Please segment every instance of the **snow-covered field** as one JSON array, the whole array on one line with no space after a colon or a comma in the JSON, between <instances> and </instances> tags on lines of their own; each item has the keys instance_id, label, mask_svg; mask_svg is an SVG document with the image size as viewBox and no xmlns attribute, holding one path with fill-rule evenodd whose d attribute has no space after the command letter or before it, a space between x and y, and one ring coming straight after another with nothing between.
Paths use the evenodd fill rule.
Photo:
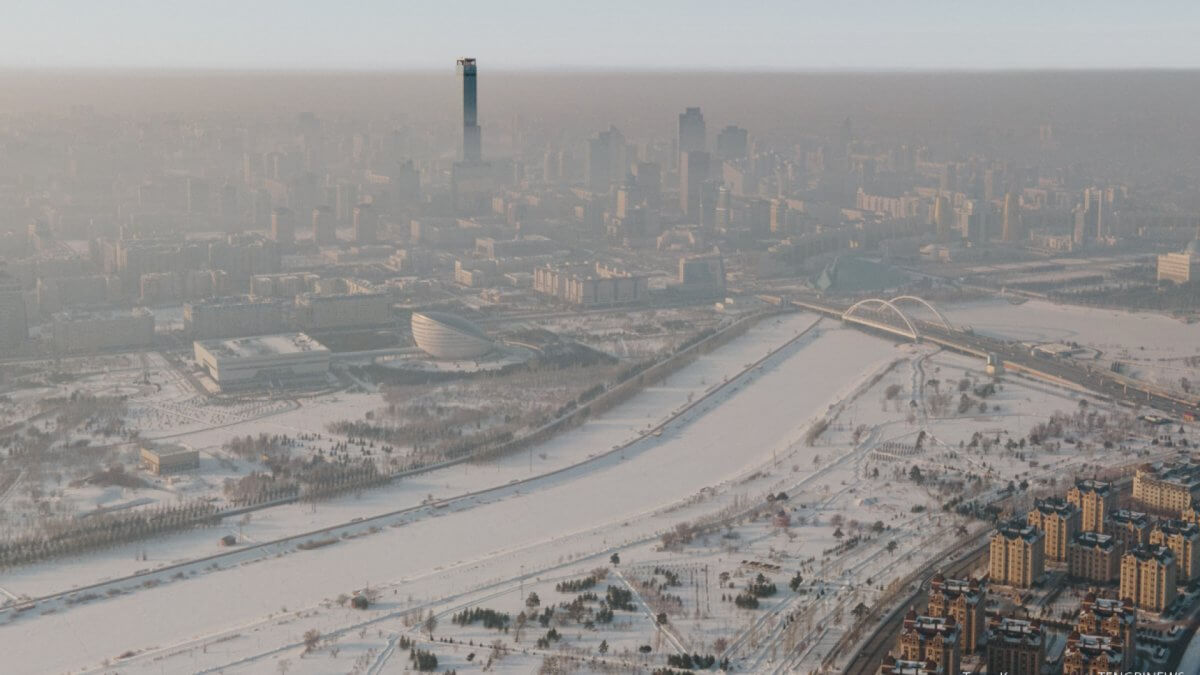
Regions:
<instances>
[{"instance_id":1,"label":"snow-covered field","mask_svg":"<svg viewBox=\"0 0 1200 675\"><path fill-rule=\"evenodd\" d=\"M664 665L667 653L723 654L744 672L806 672L816 667L852 623L855 606L874 604L888 585L984 525L940 508L968 480L971 496L984 497L1022 479L1041 491L1099 468L1132 462L1139 444L1104 453L1081 417L1072 442L1016 448L1015 442L1055 411L1077 413L1082 396L1011 376L986 396L973 392L986 382L980 363L926 346L900 345L804 313L769 320L607 413L521 454L490 463L442 469L336 501L268 508L241 522L5 572L0 593L32 598L181 561L182 566L40 603L29 611L0 610L0 649L19 656L12 672L373 672L403 672L410 665L401 638L438 655L438 669L474 670L492 657L494 671L536 672L546 659L605 660L614 669ZM546 625L531 621L522 635L451 622L453 614L471 606L518 616L531 590L541 597L538 610L560 605ZM595 623L598 599L576 599L580 592L555 590L557 582L584 577L605 568L594 590L601 599L609 585L634 592L633 608L616 611L611 623ZM338 411L300 402L300 408L245 422L257 429L301 430ZM1053 329L1079 331L1105 320L1085 314L1066 322L1035 313L1024 330L1062 340ZM732 601L760 574L777 588L755 609L737 608ZM984 331L988 307L949 308L950 320ZM961 380L978 399L964 411L937 405L940 391L952 390L957 404ZM378 598L369 610L353 610L336 599L367 588ZM239 535L240 548L216 560L187 563L220 552L215 541L226 532ZM189 436L200 448L242 431L233 425ZM697 404L655 437L644 432L697 399ZM757 368L737 373L807 329L811 330ZM331 526L333 531L268 546L255 545ZM432 640L421 623L431 611L438 618ZM301 644L307 630L320 635L311 652ZM763 511L766 494L788 496ZM822 435L809 435L818 419L829 423ZM560 639L535 644L552 627ZM803 580L795 592L788 583L797 573ZM664 569L684 580L672 586Z\"/></svg>"}]
</instances>

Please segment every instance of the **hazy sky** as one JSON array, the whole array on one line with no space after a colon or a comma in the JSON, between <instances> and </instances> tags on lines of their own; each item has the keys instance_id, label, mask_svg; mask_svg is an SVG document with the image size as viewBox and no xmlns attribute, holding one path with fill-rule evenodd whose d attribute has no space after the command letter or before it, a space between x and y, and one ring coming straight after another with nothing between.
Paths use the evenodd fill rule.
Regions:
<instances>
[{"instance_id":1,"label":"hazy sky","mask_svg":"<svg viewBox=\"0 0 1200 675\"><path fill-rule=\"evenodd\" d=\"M739 0L438 0L193 0L186 2L171 0L6 0L0 27L0 67L117 67L401 69L452 68L456 56L479 57L481 68L512 69L587 67L593 69L923 69L1200 67L1200 2L1189 0Z\"/></svg>"}]
</instances>

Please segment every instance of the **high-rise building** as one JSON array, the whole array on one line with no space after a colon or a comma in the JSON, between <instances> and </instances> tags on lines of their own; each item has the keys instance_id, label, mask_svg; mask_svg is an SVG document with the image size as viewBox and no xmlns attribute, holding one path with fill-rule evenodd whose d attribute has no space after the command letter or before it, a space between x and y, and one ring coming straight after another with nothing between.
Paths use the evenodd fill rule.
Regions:
<instances>
[{"instance_id":1,"label":"high-rise building","mask_svg":"<svg viewBox=\"0 0 1200 675\"><path fill-rule=\"evenodd\" d=\"M987 673L1007 673L1011 675L1039 675L1046 658L1045 632L1038 621L1019 620L1014 618L998 617L989 622L987 633Z\"/></svg>"},{"instance_id":2,"label":"high-rise building","mask_svg":"<svg viewBox=\"0 0 1200 675\"><path fill-rule=\"evenodd\" d=\"M1106 533L1111 533L1117 538L1122 550L1128 550L1137 546L1146 545L1149 541L1150 526L1149 519L1145 513L1121 509L1111 512L1105 526Z\"/></svg>"},{"instance_id":3,"label":"high-rise building","mask_svg":"<svg viewBox=\"0 0 1200 675\"><path fill-rule=\"evenodd\" d=\"M991 537L989 551L989 578L993 583L1009 585L1021 588L1029 588L1044 574L1044 552L1045 536L1036 528L1016 520L1001 525Z\"/></svg>"},{"instance_id":4,"label":"high-rise building","mask_svg":"<svg viewBox=\"0 0 1200 675\"><path fill-rule=\"evenodd\" d=\"M1093 479L1079 480L1069 489L1066 499L1080 509L1081 514L1080 525L1080 531L1106 533L1105 525L1108 515L1117 505L1116 494L1110 483Z\"/></svg>"},{"instance_id":5,"label":"high-rise building","mask_svg":"<svg viewBox=\"0 0 1200 675\"><path fill-rule=\"evenodd\" d=\"M1121 563L1120 599L1130 601L1139 608L1154 612L1161 612L1176 599L1177 563L1174 553L1166 546L1138 546L1125 553Z\"/></svg>"},{"instance_id":6,"label":"high-rise building","mask_svg":"<svg viewBox=\"0 0 1200 675\"><path fill-rule=\"evenodd\" d=\"M727 161L745 158L748 154L748 130L732 125L728 125L717 134L716 141L716 153L719 158Z\"/></svg>"},{"instance_id":7,"label":"high-rise building","mask_svg":"<svg viewBox=\"0 0 1200 675\"><path fill-rule=\"evenodd\" d=\"M589 140L587 148L586 178L589 191L603 193L608 192L611 183L624 181L628 170L626 141L620 131L613 126L609 130L599 133L596 138Z\"/></svg>"},{"instance_id":8,"label":"high-rise building","mask_svg":"<svg viewBox=\"0 0 1200 675\"><path fill-rule=\"evenodd\" d=\"M369 203L361 203L354 208L353 215L353 230L355 243L361 245L378 243L378 217Z\"/></svg>"},{"instance_id":9,"label":"high-rise building","mask_svg":"<svg viewBox=\"0 0 1200 675\"><path fill-rule=\"evenodd\" d=\"M1120 567L1120 551L1115 538L1111 535L1090 531L1078 533L1069 546L1068 574L1073 578L1086 580L1101 584L1113 583L1119 579Z\"/></svg>"},{"instance_id":10,"label":"high-rise building","mask_svg":"<svg viewBox=\"0 0 1200 675\"><path fill-rule=\"evenodd\" d=\"M467 162L477 162L482 161L482 144L481 129L478 123L477 92L477 66L475 58L462 58L457 61L457 68L462 81L463 146L462 159Z\"/></svg>"},{"instance_id":11,"label":"high-rise building","mask_svg":"<svg viewBox=\"0 0 1200 675\"><path fill-rule=\"evenodd\" d=\"M705 152L707 149L705 121L699 107L687 107L685 112L679 115L678 148L680 154L694 152Z\"/></svg>"},{"instance_id":12,"label":"high-rise building","mask_svg":"<svg viewBox=\"0 0 1200 675\"><path fill-rule=\"evenodd\" d=\"M1200 556L1198 556L1198 545L1200 545L1200 525L1177 519L1165 519L1156 522L1151 531L1149 539L1149 544L1168 547L1175 556L1177 567L1177 581L1187 582L1200 577Z\"/></svg>"},{"instance_id":13,"label":"high-rise building","mask_svg":"<svg viewBox=\"0 0 1200 675\"><path fill-rule=\"evenodd\" d=\"M292 211L286 207L277 207L272 210L271 229L271 239L278 243L280 246L287 247L293 246L295 242L295 224Z\"/></svg>"},{"instance_id":14,"label":"high-rise building","mask_svg":"<svg viewBox=\"0 0 1200 675\"><path fill-rule=\"evenodd\" d=\"M703 151L691 151L682 153L680 163L680 210L693 222L698 224L700 219L702 185L708 180L710 169L710 157L708 153Z\"/></svg>"},{"instance_id":15,"label":"high-rise building","mask_svg":"<svg viewBox=\"0 0 1200 675\"><path fill-rule=\"evenodd\" d=\"M1080 511L1074 504L1062 498L1036 499L1034 506L1027 515L1027 523L1045 534L1045 553L1046 559L1065 563L1068 559L1068 547L1080 529Z\"/></svg>"},{"instance_id":16,"label":"high-rise building","mask_svg":"<svg viewBox=\"0 0 1200 675\"><path fill-rule=\"evenodd\" d=\"M1003 206L1002 223L1002 240L1006 242L1015 242L1024 239L1024 234L1022 229L1020 208L1019 203L1019 196L1014 193L1010 192L1005 195Z\"/></svg>"},{"instance_id":17,"label":"high-rise building","mask_svg":"<svg viewBox=\"0 0 1200 675\"><path fill-rule=\"evenodd\" d=\"M322 205L314 208L312 214L312 219L313 235L315 243L319 245L332 245L337 243L336 224L333 208Z\"/></svg>"}]
</instances>

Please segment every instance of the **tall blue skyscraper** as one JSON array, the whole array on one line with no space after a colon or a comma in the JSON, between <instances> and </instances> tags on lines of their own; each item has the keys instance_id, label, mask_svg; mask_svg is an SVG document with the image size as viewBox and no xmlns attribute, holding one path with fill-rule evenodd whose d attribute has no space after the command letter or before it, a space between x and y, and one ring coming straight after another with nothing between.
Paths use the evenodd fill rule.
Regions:
<instances>
[{"instance_id":1,"label":"tall blue skyscraper","mask_svg":"<svg viewBox=\"0 0 1200 675\"><path fill-rule=\"evenodd\" d=\"M457 68L463 84L463 160L467 162L478 162L482 160L481 142L481 129L478 124L477 110L476 62L475 58L464 58L457 61Z\"/></svg>"}]
</instances>

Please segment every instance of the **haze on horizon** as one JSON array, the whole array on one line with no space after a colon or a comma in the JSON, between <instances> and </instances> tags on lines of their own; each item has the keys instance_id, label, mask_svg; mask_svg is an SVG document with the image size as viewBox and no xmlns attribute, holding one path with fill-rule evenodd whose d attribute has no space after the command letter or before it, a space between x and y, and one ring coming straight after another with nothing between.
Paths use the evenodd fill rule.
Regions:
<instances>
[{"instance_id":1,"label":"haze on horizon","mask_svg":"<svg viewBox=\"0 0 1200 675\"><path fill-rule=\"evenodd\" d=\"M1200 5L1176 0L1136 4L1111 0L1055 3L1015 0L1002 5L935 1L921 3L770 1L742 4L672 0L649 3L620 0L586 5L538 0L511 3L366 0L344 8L325 3L267 0L248 4L224 0L202 3L131 1L112 5L60 0L53 2L16 2L0 27L0 68L78 68L400 70L442 70L462 53L487 57L488 70L723 70L746 71L1074 69L1183 69L1200 67L1200 52L1193 43Z\"/></svg>"}]
</instances>

